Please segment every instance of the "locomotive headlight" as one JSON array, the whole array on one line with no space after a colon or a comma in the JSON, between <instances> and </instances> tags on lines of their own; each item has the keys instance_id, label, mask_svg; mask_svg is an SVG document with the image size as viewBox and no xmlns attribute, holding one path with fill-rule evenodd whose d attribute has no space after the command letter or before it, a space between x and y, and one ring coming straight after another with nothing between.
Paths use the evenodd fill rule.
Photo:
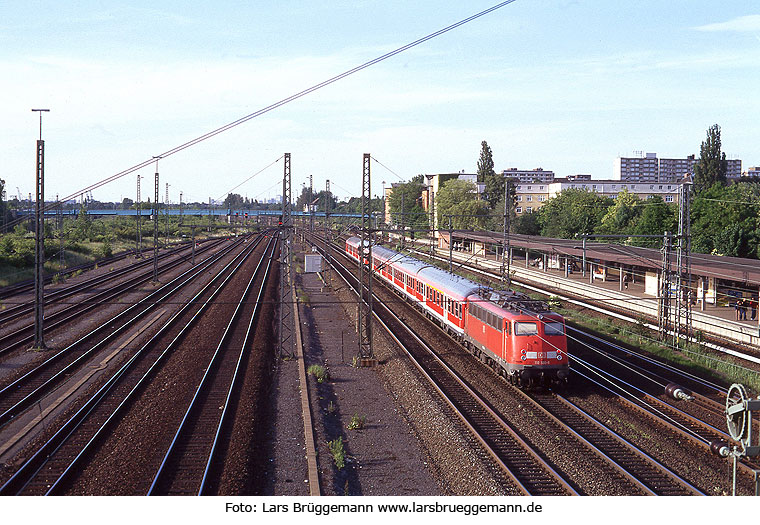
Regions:
<instances>
[{"instance_id":1,"label":"locomotive headlight","mask_svg":"<svg viewBox=\"0 0 760 525\"><path fill-rule=\"evenodd\" d=\"M558 361L562 360L562 356L563 357L561 353L557 351L556 358Z\"/></svg>"},{"instance_id":2,"label":"locomotive headlight","mask_svg":"<svg viewBox=\"0 0 760 525\"><path fill-rule=\"evenodd\" d=\"M527 359L525 354L524 353L521 357L521 360L524 361Z\"/></svg>"},{"instance_id":3,"label":"locomotive headlight","mask_svg":"<svg viewBox=\"0 0 760 525\"><path fill-rule=\"evenodd\" d=\"M522 348L521 353L524 354L526 353L526 349L523 349Z\"/></svg>"}]
</instances>

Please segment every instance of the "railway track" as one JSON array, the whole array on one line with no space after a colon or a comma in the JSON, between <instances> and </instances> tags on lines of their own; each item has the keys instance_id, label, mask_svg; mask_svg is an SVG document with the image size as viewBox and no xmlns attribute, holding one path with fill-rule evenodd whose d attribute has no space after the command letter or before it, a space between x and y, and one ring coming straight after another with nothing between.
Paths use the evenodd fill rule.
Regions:
<instances>
[{"instance_id":1,"label":"railway track","mask_svg":"<svg viewBox=\"0 0 760 525\"><path fill-rule=\"evenodd\" d=\"M61 305L60 301L84 293L86 298L67 304L45 315L45 329L48 333L55 329L61 328L80 319L85 315L118 301L120 297L133 291L139 286L150 281L153 276L153 268L146 270L147 265L141 262L137 275L129 275L138 269L131 267L122 269L61 290L61 295L52 295L48 304ZM12 330L0 336L0 356L25 348L34 342L34 321L18 326L14 326ZM164 258L171 256L170 260L162 262L158 268L159 275L163 275L177 268L186 262L180 254L164 254ZM33 311L33 306L26 304L19 305L19 310L11 313L12 317L5 320L17 319ZM202 253L217 247L215 242L204 247Z\"/></svg>"},{"instance_id":2,"label":"railway track","mask_svg":"<svg viewBox=\"0 0 760 525\"><path fill-rule=\"evenodd\" d=\"M181 291L192 284L195 278L223 259L239 245L232 244L210 258L184 272L114 317L109 322L101 324L81 337L73 343L55 353L19 377L0 388L0 427L7 424L30 407L41 402L44 397L69 377L88 364L98 355L117 345L118 340L135 327L140 325L154 313L159 311ZM12 443L6 442L0 450L0 458Z\"/></svg>"},{"instance_id":3,"label":"railway track","mask_svg":"<svg viewBox=\"0 0 760 525\"><path fill-rule=\"evenodd\" d=\"M702 494L702 492L670 469L618 435L609 428L562 397L547 394L533 397L533 401L552 414L556 421L553 423L567 426L566 432L577 434L576 440L582 440L585 447L593 449L618 471L616 475L626 477L638 486L636 490L648 493L667 495ZM542 428L548 424L544 423Z\"/></svg>"},{"instance_id":4,"label":"railway track","mask_svg":"<svg viewBox=\"0 0 760 525\"><path fill-rule=\"evenodd\" d=\"M91 467L98 450L113 434L114 430L127 415L167 361L181 348L182 341L197 335L193 330L202 318L214 325L212 318L204 317L224 290L230 291L233 277L254 252L261 238L255 243L251 243L222 268L214 277L169 319L162 322L161 328L80 405L74 414L66 419L48 439L32 453L19 469L0 487L0 494L65 494L86 468ZM127 484L124 475L136 475L130 472L119 473L119 484ZM131 482L137 484L150 482L141 478ZM221 301L219 308L226 308L229 304ZM139 450L142 455L151 451ZM149 426L144 431L153 430ZM137 455L137 450L130 451Z\"/></svg>"},{"instance_id":5,"label":"railway track","mask_svg":"<svg viewBox=\"0 0 760 525\"><path fill-rule=\"evenodd\" d=\"M153 263L153 258L145 258L134 264L120 268L106 274L92 277L78 283L48 291L44 297L44 306L49 307L62 302L79 294L92 290L96 291L113 282L140 269L152 267ZM33 283L18 289L2 289L2 297L6 306L0 313L0 326L34 313L34 299L23 300L13 299L25 292L33 290ZM185 245L160 254L157 260L162 261L182 256L181 253L191 248ZM202 253L219 244L220 240L202 243L198 253ZM123 254L122 256L100 260L97 264L105 266L126 258ZM46 320L51 319L51 314L47 314ZM86 266L89 268L94 267L94 263Z\"/></svg>"},{"instance_id":6,"label":"railway track","mask_svg":"<svg viewBox=\"0 0 760 525\"><path fill-rule=\"evenodd\" d=\"M213 475L220 470L219 451L229 431L228 416L233 398L239 387L241 364L249 347L262 298L272 264L276 242L271 238L265 255L259 262L227 326L213 355L205 368L206 372L201 380L148 491L148 495L201 495L210 493Z\"/></svg>"},{"instance_id":7,"label":"railway track","mask_svg":"<svg viewBox=\"0 0 760 525\"><path fill-rule=\"evenodd\" d=\"M442 399L502 471L504 475L519 492L525 495L577 495L576 489L550 466L525 440L449 367L437 356L427 344L406 326L404 322L384 307L382 312L375 312L389 334L408 354L417 367L439 393ZM344 265L335 268L352 287L356 287L356 278Z\"/></svg>"}]
</instances>

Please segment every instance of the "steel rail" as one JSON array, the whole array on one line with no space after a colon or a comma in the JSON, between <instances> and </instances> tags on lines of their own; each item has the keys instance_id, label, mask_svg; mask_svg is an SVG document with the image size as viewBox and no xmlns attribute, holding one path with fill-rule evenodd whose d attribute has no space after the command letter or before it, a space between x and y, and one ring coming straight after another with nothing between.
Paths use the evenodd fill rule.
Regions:
<instances>
[{"instance_id":1,"label":"steel rail","mask_svg":"<svg viewBox=\"0 0 760 525\"><path fill-rule=\"evenodd\" d=\"M193 278L223 258L238 245L232 245L192 268L184 272L114 317L107 323L103 323L74 342L56 353L0 390L0 407L8 406L0 414L0 428L36 402L57 383L61 381L87 359L151 312L161 306L162 302L179 292L187 285L191 283ZM46 371L80 351L83 352L72 361L38 385L36 378L42 376ZM125 321L88 349L82 351L81 347L90 339L97 336L115 322Z\"/></svg>"},{"instance_id":2,"label":"steel rail","mask_svg":"<svg viewBox=\"0 0 760 525\"><path fill-rule=\"evenodd\" d=\"M275 242L274 236L269 242L262 257L259 261L221 337L214 352L205 368L205 371L169 445L148 489L147 495L176 493L166 485L171 485L171 476L176 474L178 467L177 463L183 459L183 451L180 442L186 444L191 439L194 429L190 427L198 421L199 414L208 405L214 380L221 374L221 361L228 358L227 352L232 350L228 345L233 331L246 304L246 300L258 277L265 259L271 262L272 252L267 256ZM220 436L225 413L233 390L237 385L237 371L244 355L249 332L246 331L244 343L240 348L221 410L221 415L218 402L213 402L215 415L219 416L207 459L203 463L207 472L211 452L215 449L216 441ZM265 273L260 287L259 296L266 285L268 275ZM257 303L247 326L250 327L258 310ZM197 450L198 442L193 442L193 448ZM198 482L205 481L205 474ZM266 265L267 272L272 265ZM202 488L194 493L198 494L201 490ZM181 492L186 495L191 492Z\"/></svg>"},{"instance_id":3,"label":"steel rail","mask_svg":"<svg viewBox=\"0 0 760 525\"><path fill-rule=\"evenodd\" d=\"M48 331L63 325L105 304L122 294L128 292L138 285L149 281L153 277L152 270L129 278L125 281L116 284L114 288L109 288L97 293L84 301L71 304L50 314L45 317L45 330ZM0 337L0 356L18 349L28 343L33 342L35 336L31 333L14 340L25 331L32 331L35 323L30 323L19 328L10 333ZM181 257L170 261L165 261L159 268L161 274L178 267L185 262ZM80 292L88 288L81 288ZM108 281L104 280L100 285ZM130 272L123 272L122 275Z\"/></svg>"},{"instance_id":4,"label":"steel rail","mask_svg":"<svg viewBox=\"0 0 760 525\"><path fill-rule=\"evenodd\" d=\"M58 303L63 299L97 286L151 264L153 259L144 259L135 264L121 268L106 274L88 278L84 281L61 288L48 291L45 295L45 306L51 306ZM17 303L13 306L7 308L0 313L0 324L4 324L34 311L34 301L26 301ZM189 246L179 246L158 256L160 260L180 255L182 251L189 249ZM97 265L105 266L120 259L106 259L97 261L88 267L93 267ZM209 248L208 243L204 243L204 251ZM10 302L6 300L6 305ZM50 317L46 316L46 320Z\"/></svg>"},{"instance_id":5,"label":"steel rail","mask_svg":"<svg viewBox=\"0 0 760 525\"><path fill-rule=\"evenodd\" d=\"M606 385L584 373L579 370L574 370L574 373L609 392L625 406L637 412L656 423L664 425L687 439L691 442L704 449L708 453L710 453L710 441L702 436L698 438L684 428L673 422L663 418L659 415L623 396ZM743 462L738 462L739 468L748 475L754 476L755 469L751 467Z\"/></svg>"},{"instance_id":6,"label":"steel rail","mask_svg":"<svg viewBox=\"0 0 760 525\"><path fill-rule=\"evenodd\" d=\"M532 495L542 494L562 495L578 495L577 491L524 441L514 429L507 423L447 365L438 357L426 343L378 299L375 304L382 306L388 314L401 326L433 360L455 385L469 396L468 402L475 402L475 408L482 413L477 417L472 412L465 414L467 408L462 401L454 401L441 383L442 379L433 377L434 373L421 363L380 316L376 311L372 313L392 338L407 354L412 362L464 424L479 443L496 462L503 471L523 494ZM483 434L485 427L490 424L499 430L498 437L487 438ZM477 423L473 418L485 416L490 419L490 423ZM530 479L530 474L537 475L538 471L542 473L543 480ZM504 458L508 448L513 450L511 459ZM345 272L357 279L343 266L341 275ZM344 276L346 283L355 288ZM533 463L529 466L525 461Z\"/></svg>"},{"instance_id":7,"label":"steel rail","mask_svg":"<svg viewBox=\"0 0 760 525\"><path fill-rule=\"evenodd\" d=\"M254 243L245 250L218 273L216 277L221 277L227 270L232 268L220 282L211 281L162 327L160 331L155 335L114 375L115 381L108 387L103 396L111 390L116 381L125 376L140 354L158 340L160 335L168 329L169 325L193 305L206 291L216 287L211 294L203 302L200 307L164 349L112 412L53 484L51 484L45 495L54 495L59 494L63 487L74 475L75 469L92 453L96 445L126 409L165 360L177 346L187 332L197 323L201 316L225 287L235 273L251 255L264 236L259 235ZM233 268L232 266L236 259L240 259Z\"/></svg>"},{"instance_id":8,"label":"steel rail","mask_svg":"<svg viewBox=\"0 0 760 525\"><path fill-rule=\"evenodd\" d=\"M175 346L180 338L196 321L201 313L220 292L234 271L236 260L238 267L253 250L256 245L252 245L223 267L210 282L205 285L200 291L177 312L123 365L77 410L75 414L64 423L47 442L42 445L0 488L0 495L21 493L32 481L34 477L75 432L121 380L162 336L202 297L212 290L211 295L203 302L198 310L162 352L111 414L98 428L94 434L60 475L55 483L48 485L47 494L55 493L71 475L97 441L103 437L123 409L147 379Z\"/></svg>"}]
</instances>

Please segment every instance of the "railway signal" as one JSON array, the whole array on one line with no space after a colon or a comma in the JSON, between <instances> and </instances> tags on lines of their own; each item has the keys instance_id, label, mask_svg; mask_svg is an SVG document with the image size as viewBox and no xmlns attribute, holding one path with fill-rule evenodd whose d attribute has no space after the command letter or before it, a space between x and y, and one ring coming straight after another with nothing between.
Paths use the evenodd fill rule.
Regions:
<instances>
[{"instance_id":1,"label":"railway signal","mask_svg":"<svg viewBox=\"0 0 760 525\"><path fill-rule=\"evenodd\" d=\"M710 449L713 453L722 457L733 457L733 495L736 496L737 476L737 461L743 457L754 457L760 455L760 436L755 440L757 444L753 444L752 426L753 412L760 411L760 399L750 399L744 386L736 383L731 385L726 396L726 407L725 412L728 430L731 438L739 442L739 446L732 446L721 440L713 441L710 445ZM760 472L755 471L755 496L760 495Z\"/></svg>"}]
</instances>

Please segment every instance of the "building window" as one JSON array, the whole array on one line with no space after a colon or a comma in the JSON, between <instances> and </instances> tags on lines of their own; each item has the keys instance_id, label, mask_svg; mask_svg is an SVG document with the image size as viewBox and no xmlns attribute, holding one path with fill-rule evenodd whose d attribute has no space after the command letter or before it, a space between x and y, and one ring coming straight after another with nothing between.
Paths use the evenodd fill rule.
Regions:
<instances>
[{"instance_id":1,"label":"building window","mask_svg":"<svg viewBox=\"0 0 760 525\"><path fill-rule=\"evenodd\" d=\"M532 213L532 207L526 207L526 213Z\"/></svg>"},{"instance_id":2,"label":"building window","mask_svg":"<svg viewBox=\"0 0 760 525\"><path fill-rule=\"evenodd\" d=\"M546 196L541 195L540 197L539 195L539 200L540 202L544 202L546 200Z\"/></svg>"},{"instance_id":3,"label":"building window","mask_svg":"<svg viewBox=\"0 0 760 525\"><path fill-rule=\"evenodd\" d=\"M665 202L673 202L673 196L666 196L665 198Z\"/></svg>"},{"instance_id":4,"label":"building window","mask_svg":"<svg viewBox=\"0 0 760 525\"><path fill-rule=\"evenodd\" d=\"M528 202L532 202L532 195L528 195L527 197L526 195L526 201Z\"/></svg>"},{"instance_id":5,"label":"building window","mask_svg":"<svg viewBox=\"0 0 760 525\"><path fill-rule=\"evenodd\" d=\"M520 207L516 207L516 213L522 213L522 208Z\"/></svg>"},{"instance_id":6,"label":"building window","mask_svg":"<svg viewBox=\"0 0 760 525\"><path fill-rule=\"evenodd\" d=\"M522 201L522 196L520 195L517 196L517 201L520 202Z\"/></svg>"}]
</instances>

